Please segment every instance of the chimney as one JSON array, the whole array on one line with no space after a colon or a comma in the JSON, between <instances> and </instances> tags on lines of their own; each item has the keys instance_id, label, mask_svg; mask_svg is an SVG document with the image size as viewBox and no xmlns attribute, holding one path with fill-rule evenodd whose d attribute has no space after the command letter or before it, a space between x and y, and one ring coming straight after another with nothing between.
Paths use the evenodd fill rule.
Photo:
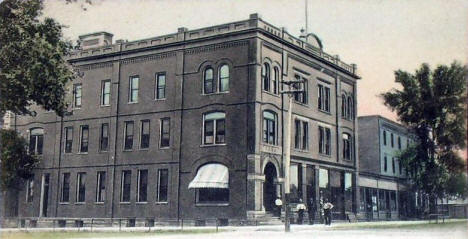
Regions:
<instances>
[{"instance_id":1,"label":"chimney","mask_svg":"<svg viewBox=\"0 0 468 239\"><path fill-rule=\"evenodd\" d=\"M112 40L113 34L106 32L95 32L97 33L92 33L79 36L79 40L81 43L81 48L84 50L103 46L110 45L112 44Z\"/></svg>"}]
</instances>

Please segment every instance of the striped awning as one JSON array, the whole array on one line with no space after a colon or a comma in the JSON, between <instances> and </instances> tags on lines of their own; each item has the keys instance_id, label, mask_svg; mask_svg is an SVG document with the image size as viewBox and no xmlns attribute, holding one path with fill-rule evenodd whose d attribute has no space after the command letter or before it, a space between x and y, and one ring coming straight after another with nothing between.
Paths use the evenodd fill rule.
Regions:
<instances>
[{"instance_id":1,"label":"striped awning","mask_svg":"<svg viewBox=\"0 0 468 239\"><path fill-rule=\"evenodd\" d=\"M207 164L199 168L195 177L190 183L188 187L189 189L194 188L229 188L229 172L227 167L221 164L211 163L212 164Z\"/></svg>"}]
</instances>

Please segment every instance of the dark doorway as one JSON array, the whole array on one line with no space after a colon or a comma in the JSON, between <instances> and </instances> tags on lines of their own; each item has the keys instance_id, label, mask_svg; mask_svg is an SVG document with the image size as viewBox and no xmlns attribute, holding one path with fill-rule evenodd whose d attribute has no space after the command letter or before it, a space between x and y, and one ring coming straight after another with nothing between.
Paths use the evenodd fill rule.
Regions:
<instances>
[{"instance_id":1,"label":"dark doorway","mask_svg":"<svg viewBox=\"0 0 468 239\"><path fill-rule=\"evenodd\" d=\"M48 216L47 212L48 208L49 190L49 181L50 177L48 173L43 175L43 188L42 201L41 206L42 206L41 210L42 214L41 216L46 217Z\"/></svg>"},{"instance_id":2,"label":"dark doorway","mask_svg":"<svg viewBox=\"0 0 468 239\"><path fill-rule=\"evenodd\" d=\"M271 163L267 163L267 164L264 170L265 178L264 186L263 187L263 191L264 207L266 211L273 211L276 209L275 200L277 196L277 194L275 180L277 176L275 166Z\"/></svg>"}]
</instances>

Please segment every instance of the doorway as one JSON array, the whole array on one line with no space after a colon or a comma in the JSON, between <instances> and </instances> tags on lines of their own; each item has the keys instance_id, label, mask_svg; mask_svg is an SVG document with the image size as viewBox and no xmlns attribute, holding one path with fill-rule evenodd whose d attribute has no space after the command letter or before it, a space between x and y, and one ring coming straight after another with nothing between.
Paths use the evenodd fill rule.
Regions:
<instances>
[{"instance_id":1,"label":"doorway","mask_svg":"<svg viewBox=\"0 0 468 239\"><path fill-rule=\"evenodd\" d=\"M42 179L41 195L40 208L40 216L43 217L47 217L48 215L47 213L48 209L49 191L49 186L50 176L47 172L47 174L43 174Z\"/></svg>"},{"instance_id":2,"label":"doorway","mask_svg":"<svg viewBox=\"0 0 468 239\"><path fill-rule=\"evenodd\" d=\"M263 203L265 210L266 211L270 212L275 211L276 208L275 201L277 197L277 187L276 183L277 179L276 167L271 163L267 163L267 164L264 169L265 181L263 185Z\"/></svg>"}]
</instances>

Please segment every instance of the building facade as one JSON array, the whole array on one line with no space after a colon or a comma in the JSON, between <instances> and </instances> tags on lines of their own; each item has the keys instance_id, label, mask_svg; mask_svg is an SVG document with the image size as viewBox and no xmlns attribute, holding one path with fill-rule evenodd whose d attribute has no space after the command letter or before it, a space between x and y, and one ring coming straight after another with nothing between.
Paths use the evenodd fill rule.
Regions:
<instances>
[{"instance_id":1,"label":"building facade","mask_svg":"<svg viewBox=\"0 0 468 239\"><path fill-rule=\"evenodd\" d=\"M177 33L133 42L119 41L112 45L112 33L96 33L80 37L82 49L71 54L69 61L78 71L79 76L70 87L70 107L64 117L38 109L35 117L17 116L14 127L30 141L29 152L41 158L41 165L19 193L18 217L148 218L195 219L201 218L248 219L259 217L275 210L274 200L283 195L284 175L283 161L287 111L292 109L291 138L291 198L293 202L314 200L318 209L323 201L335 203L334 218L344 219L346 212L357 211L359 196L356 183L357 155L356 82L359 78L356 74L356 67L340 61L338 57L329 55L311 41L306 42L264 21L255 13L247 20L194 30L179 28ZM295 94L293 108L288 110L288 96L280 93L285 88L282 81L300 80L305 82L304 93Z\"/></svg>"},{"instance_id":2,"label":"building facade","mask_svg":"<svg viewBox=\"0 0 468 239\"><path fill-rule=\"evenodd\" d=\"M359 155L360 159L359 174L360 202L359 211L360 217L370 220L389 220L402 219L413 217L415 209L417 205L416 195L409 192L407 175L398 158L398 154L414 142L415 136L405 127L381 116L363 116L358 118L359 144Z\"/></svg>"}]
</instances>

